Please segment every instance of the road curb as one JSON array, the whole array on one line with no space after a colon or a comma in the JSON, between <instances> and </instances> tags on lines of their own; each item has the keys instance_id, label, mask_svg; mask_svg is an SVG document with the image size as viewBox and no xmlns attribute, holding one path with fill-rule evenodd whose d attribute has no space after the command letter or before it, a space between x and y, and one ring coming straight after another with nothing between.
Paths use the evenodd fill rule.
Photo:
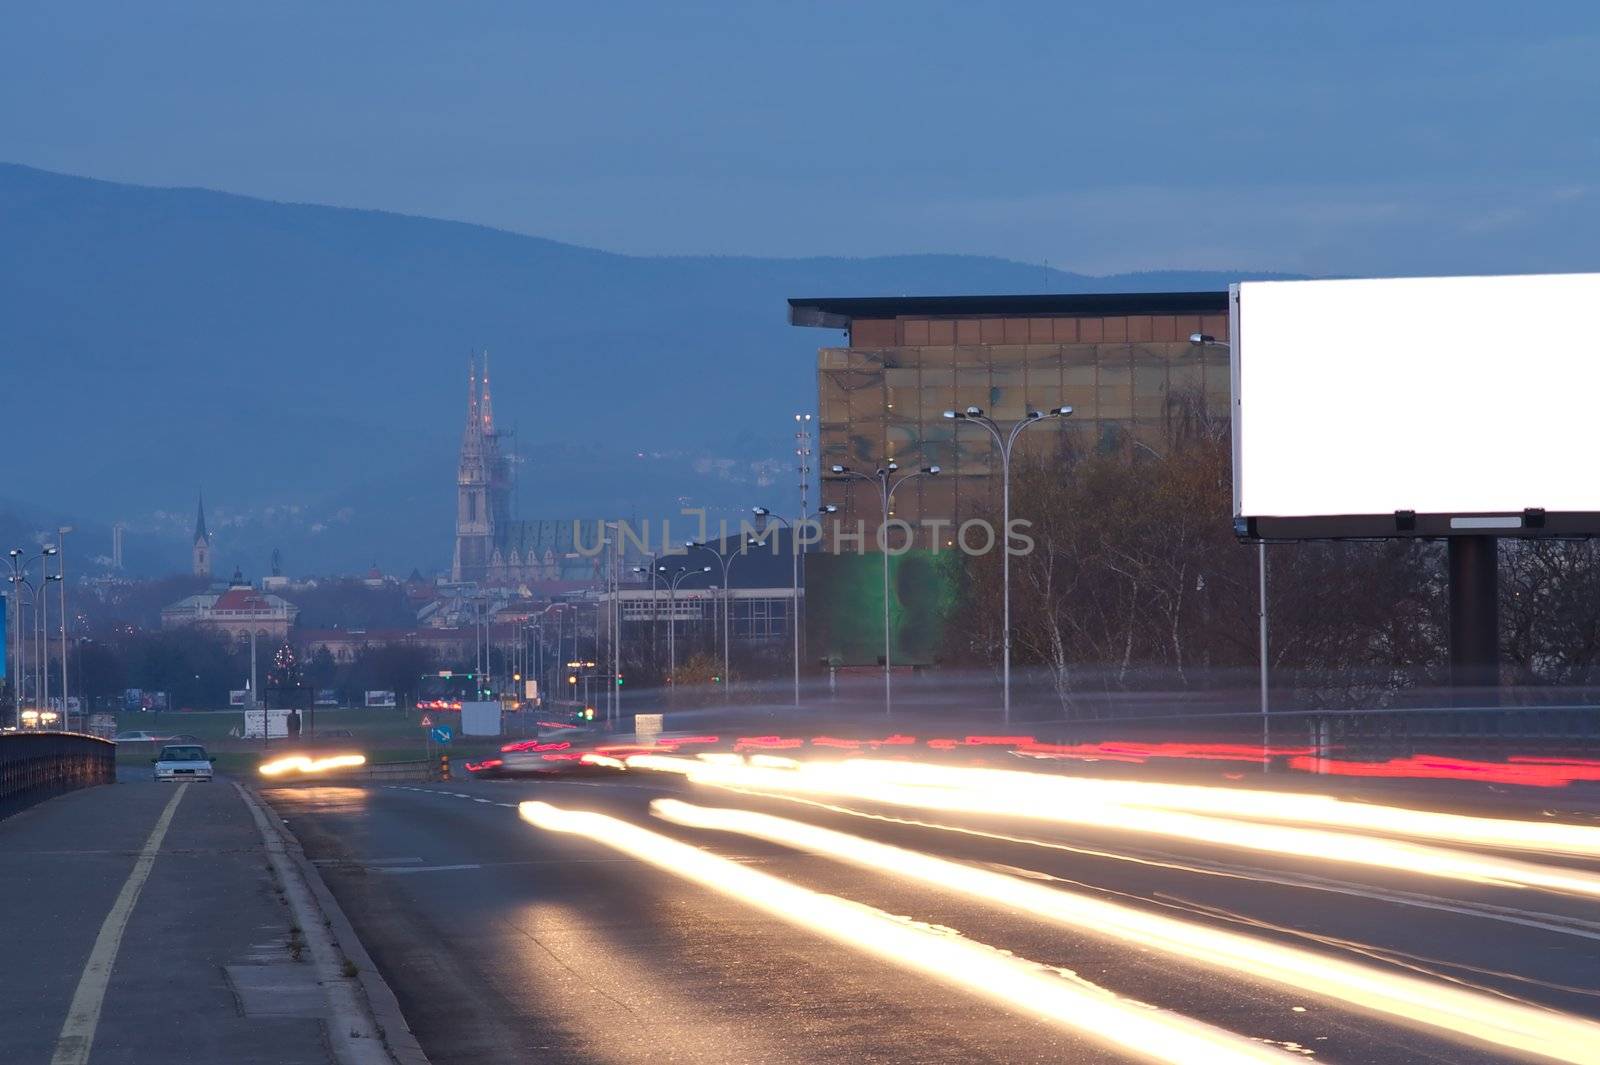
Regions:
<instances>
[{"instance_id":1,"label":"road curb","mask_svg":"<svg viewBox=\"0 0 1600 1065\"><path fill-rule=\"evenodd\" d=\"M342 1065L431 1065L407 1023L396 998L371 959L349 921L296 838L266 800L248 786L234 783L260 828L270 860L285 884L285 895L324 977L332 1013L329 1019L329 1039ZM343 958L355 964L358 973L353 981L338 971ZM339 988L361 992L340 996Z\"/></svg>"}]
</instances>

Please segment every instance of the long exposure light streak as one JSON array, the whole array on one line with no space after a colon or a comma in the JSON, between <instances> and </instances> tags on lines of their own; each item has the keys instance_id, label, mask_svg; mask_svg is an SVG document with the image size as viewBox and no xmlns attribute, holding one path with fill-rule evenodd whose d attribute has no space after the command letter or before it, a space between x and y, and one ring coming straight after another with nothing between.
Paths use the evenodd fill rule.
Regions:
<instances>
[{"instance_id":1,"label":"long exposure light streak","mask_svg":"<svg viewBox=\"0 0 1600 1065\"><path fill-rule=\"evenodd\" d=\"M1025 773L1006 774L1005 786L992 783L967 786L977 772L921 763L856 760L801 763L797 769L779 770L746 765L710 764L662 755L628 760L630 766L685 774L692 782L756 792L842 797L895 806L979 815L1024 818L1101 830L1111 829L1218 845L1277 855L1359 865L1399 872L1482 884L1534 888L1600 898L1600 875L1583 870L1535 863L1405 841L1313 828L1252 822L1092 799L1091 795L1060 790L1057 778Z\"/></svg>"},{"instance_id":2,"label":"long exposure light streak","mask_svg":"<svg viewBox=\"0 0 1600 1065\"><path fill-rule=\"evenodd\" d=\"M1044 967L1021 960L980 943L908 923L879 910L815 891L608 815L563 809L540 800L520 803L520 817L539 828L582 836L845 946L982 997L1001 1006L1041 1018L1110 1047L1149 1061L1217 1065L1286 1062L1299 1059L1285 1052L1195 1019L1117 997L1106 990L1067 980Z\"/></svg>"},{"instance_id":3,"label":"long exposure light streak","mask_svg":"<svg viewBox=\"0 0 1600 1065\"><path fill-rule=\"evenodd\" d=\"M304 755L287 756L259 765L259 772L266 776L277 776L293 771L306 775L313 775L341 768L353 768L367 763L365 756L360 754L345 754L313 759Z\"/></svg>"},{"instance_id":4,"label":"long exposure light streak","mask_svg":"<svg viewBox=\"0 0 1600 1065\"><path fill-rule=\"evenodd\" d=\"M1431 841L1600 858L1600 827L1545 821L1529 821L1471 816L1349 801L1327 796L1263 790L1074 777L1012 771L861 759L852 765L890 781L1015 794L1017 790L1047 789L1074 799L1242 817L1257 820L1297 823L1413 837Z\"/></svg>"},{"instance_id":5,"label":"long exposure light streak","mask_svg":"<svg viewBox=\"0 0 1600 1065\"><path fill-rule=\"evenodd\" d=\"M1439 982L1409 976L1256 937L1162 915L790 819L744 810L702 807L667 798L651 803L652 812L670 822L690 827L733 832L840 860L876 872L903 877L995 905L1012 908L1080 931L1111 937L1143 949L1154 950L1439 1029L1447 1035L1539 1055L1560 1062L1594 1062L1594 1048L1600 1047L1600 1024Z\"/></svg>"}]
</instances>

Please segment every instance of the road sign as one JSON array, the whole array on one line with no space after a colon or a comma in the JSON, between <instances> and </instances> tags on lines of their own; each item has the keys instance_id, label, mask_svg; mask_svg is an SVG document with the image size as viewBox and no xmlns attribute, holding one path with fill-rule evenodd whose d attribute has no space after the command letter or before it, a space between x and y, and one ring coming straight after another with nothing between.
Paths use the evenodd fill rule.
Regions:
<instances>
[{"instance_id":1,"label":"road sign","mask_svg":"<svg viewBox=\"0 0 1600 1065\"><path fill-rule=\"evenodd\" d=\"M420 721L420 727L427 728L433 727L431 717L425 714Z\"/></svg>"},{"instance_id":2,"label":"road sign","mask_svg":"<svg viewBox=\"0 0 1600 1065\"><path fill-rule=\"evenodd\" d=\"M450 744L452 737L452 730L450 726L441 725L432 728L430 734L434 742L444 745Z\"/></svg>"}]
</instances>

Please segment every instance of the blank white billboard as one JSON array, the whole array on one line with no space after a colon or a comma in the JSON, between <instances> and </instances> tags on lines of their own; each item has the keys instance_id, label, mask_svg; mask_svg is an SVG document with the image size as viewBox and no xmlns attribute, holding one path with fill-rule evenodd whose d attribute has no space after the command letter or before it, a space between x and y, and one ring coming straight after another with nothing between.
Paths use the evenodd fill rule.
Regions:
<instances>
[{"instance_id":1,"label":"blank white billboard","mask_svg":"<svg viewBox=\"0 0 1600 1065\"><path fill-rule=\"evenodd\" d=\"M1234 322L1236 514L1247 517L1431 514L1600 511L1600 274L1241 283Z\"/></svg>"}]
</instances>

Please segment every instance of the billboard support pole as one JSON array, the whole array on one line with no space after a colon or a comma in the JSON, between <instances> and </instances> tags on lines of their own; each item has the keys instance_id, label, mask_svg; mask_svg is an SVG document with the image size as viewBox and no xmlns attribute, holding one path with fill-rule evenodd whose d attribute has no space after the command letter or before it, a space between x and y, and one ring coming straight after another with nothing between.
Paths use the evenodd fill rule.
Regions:
<instances>
[{"instance_id":1,"label":"billboard support pole","mask_svg":"<svg viewBox=\"0 0 1600 1065\"><path fill-rule=\"evenodd\" d=\"M1260 539L1257 543L1258 549L1258 611L1260 708L1262 736L1263 770L1270 771L1271 763L1267 753L1270 742L1270 734L1268 672L1268 629L1267 584L1265 541Z\"/></svg>"},{"instance_id":2,"label":"billboard support pole","mask_svg":"<svg viewBox=\"0 0 1600 1065\"><path fill-rule=\"evenodd\" d=\"M1450 679L1454 701L1459 705L1493 705L1498 702L1499 660L1497 537L1485 535L1468 535L1448 538L1450 654Z\"/></svg>"}]
</instances>

